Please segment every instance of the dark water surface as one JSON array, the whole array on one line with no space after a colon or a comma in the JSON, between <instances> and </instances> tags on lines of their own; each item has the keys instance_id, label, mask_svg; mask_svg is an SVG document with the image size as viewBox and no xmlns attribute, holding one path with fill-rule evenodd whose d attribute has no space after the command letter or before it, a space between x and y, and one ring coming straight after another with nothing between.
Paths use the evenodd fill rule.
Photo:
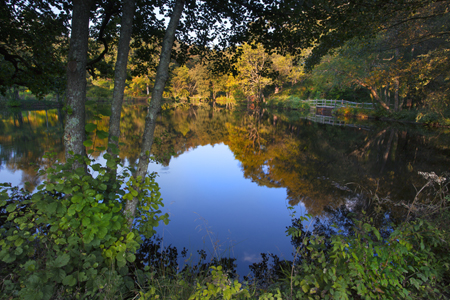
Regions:
<instances>
[{"instance_id":1,"label":"dark water surface","mask_svg":"<svg viewBox=\"0 0 450 300\"><path fill-rule=\"evenodd\" d=\"M235 111L187 108L164 111L158 119L157 132L160 141L153 151L159 162L150 164L149 170L159 173L158 181L165 204L164 211L169 212L171 221L167 226L162 225L157 229L165 244L177 247L180 252L185 246L196 259L196 250L204 250L213 257L236 257L239 275L247 275L249 264L260 261L260 253L273 253L282 258L291 259L292 245L285 233L286 227L291 225L291 211L286 207L294 205L297 216L307 213L324 218L328 216L323 207L345 205L350 209L374 193L395 202L413 200L416 189L426 183L417 171L442 173L450 170L450 135L446 132L396 124L364 123L356 124L352 121L340 121L318 118L313 120L294 112ZM2 112L0 122L0 181L20 185L29 182L28 189L33 190L39 183L33 163L42 167L48 162L41 156L52 148L63 160L63 114L57 110L41 111ZM133 167L137 161L144 124L145 108L138 106L126 106L122 116L121 157L125 165ZM109 119L104 117L96 123L100 129L107 130ZM95 146L105 146L106 140L94 138ZM88 111L88 119L97 113L93 108ZM391 208L392 215L401 214L395 206ZM102 160L101 153L94 152L93 157ZM336 125L325 125L314 121L321 121Z\"/></svg>"}]
</instances>

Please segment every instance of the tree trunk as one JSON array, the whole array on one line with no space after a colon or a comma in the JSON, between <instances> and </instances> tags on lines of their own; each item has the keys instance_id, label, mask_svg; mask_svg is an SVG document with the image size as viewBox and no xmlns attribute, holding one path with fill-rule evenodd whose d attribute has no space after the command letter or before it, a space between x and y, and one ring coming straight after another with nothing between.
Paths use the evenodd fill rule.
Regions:
<instances>
[{"instance_id":1,"label":"tree trunk","mask_svg":"<svg viewBox=\"0 0 450 300\"><path fill-rule=\"evenodd\" d=\"M371 86L357 79L354 79L356 83L357 83L362 86L368 89L374 99L379 102L381 106L387 110L389 110L389 106L381 99L375 89Z\"/></svg>"},{"instance_id":2,"label":"tree trunk","mask_svg":"<svg viewBox=\"0 0 450 300\"><path fill-rule=\"evenodd\" d=\"M127 72L127 65L129 52L135 6L135 0L124 0L123 2L120 35L118 46L117 60L115 65L114 84L113 96L111 108L111 115L109 125L109 130L108 145L112 144L118 147L118 139L120 136L120 121L123 101L125 84ZM112 148L108 147L108 153L110 153L112 157L117 157L117 155L113 153Z\"/></svg>"},{"instance_id":3,"label":"tree trunk","mask_svg":"<svg viewBox=\"0 0 450 300\"><path fill-rule=\"evenodd\" d=\"M13 100L20 100L19 90L17 86L15 85L14 84L13 91Z\"/></svg>"},{"instance_id":4,"label":"tree trunk","mask_svg":"<svg viewBox=\"0 0 450 300\"><path fill-rule=\"evenodd\" d=\"M91 4L91 0L73 0L73 10L71 36L69 49L67 71L67 89L66 93L67 97L67 114L64 135L65 154L67 158L77 155L85 155L85 148L83 144L85 137L85 109L86 87L86 68L89 32L89 19ZM81 165L76 164L72 167L75 169Z\"/></svg>"},{"instance_id":5,"label":"tree trunk","mask_svg":"<svg viewBox=\"0 0 450 300\"><path fill-rule=\"evenodd\" d=\"M169 24L164 37L161 51L159 64L157 70L154 87L152 93L150 105L148 113L145 119L145 125L142 144L137 169L135 176L136 178L140 177L144 179L147 173L151 149L154 137L154 133L156 125L156 118L158 113L161 108L162 96L166 82L169 77L169 67L171 52L175 38L175 34L184 6L185 0L177 0L171 16ZM129 225L131 228L137 208L138 201L137 197L132 200L127 202L125 206L125 213L127 217Z\"/></svg>"}]
</instances>

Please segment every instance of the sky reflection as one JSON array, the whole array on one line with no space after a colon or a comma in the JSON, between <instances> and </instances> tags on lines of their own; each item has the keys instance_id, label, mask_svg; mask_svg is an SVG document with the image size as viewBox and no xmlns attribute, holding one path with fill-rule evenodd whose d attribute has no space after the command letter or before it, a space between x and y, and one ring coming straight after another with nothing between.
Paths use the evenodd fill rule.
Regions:
<instances>
[{"instance_id":1,"label":"sky reflection","mask_svg":"<svg viewBox=\"0 0 450 300\"><path fill-rule=\"evenodd\" d=\"M175 246L180 251L184 246L192 253L203 248L208 254L223 257L236 257L238 266L238 274L247 276L248 270L248 265L260 260L260 253L274 253L283 258L290 258L292 250L290 239L286 237L285 230L291 223L286 201L287 195L285 188L271 188L260 186L248 179L244 178L239 162L235 159L231 150L225 144L217 144L198 147L172 159L168 168L155 164L150 164L149 171L158 172L159 176L157 180L161 188L161 192L165 205L164 211L170 214L170 222L168 226L163 225L156 229L164 239L165 244Z\"/></svg>"}]
</instances>

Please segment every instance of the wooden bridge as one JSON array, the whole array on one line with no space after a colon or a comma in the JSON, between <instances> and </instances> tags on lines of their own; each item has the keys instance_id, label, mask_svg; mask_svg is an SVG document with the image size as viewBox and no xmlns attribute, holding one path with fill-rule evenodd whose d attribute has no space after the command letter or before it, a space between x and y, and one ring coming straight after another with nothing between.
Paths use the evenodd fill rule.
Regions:
<instances>
[{"instance_id":1,"label":"wooden bridge","mask_svg":"<svg viewBox=\"0 0 450 300\"><path fill-rule=\"evenodd\" d=\"M357 108L370 109L374 109L374 107L373 103L360 103L343 100L332 100L320 99L316 99L314 100L301 100L306 103L307 103L313 108L329 108L331 109L345 107Z\"/></svg>"}]
</instances>

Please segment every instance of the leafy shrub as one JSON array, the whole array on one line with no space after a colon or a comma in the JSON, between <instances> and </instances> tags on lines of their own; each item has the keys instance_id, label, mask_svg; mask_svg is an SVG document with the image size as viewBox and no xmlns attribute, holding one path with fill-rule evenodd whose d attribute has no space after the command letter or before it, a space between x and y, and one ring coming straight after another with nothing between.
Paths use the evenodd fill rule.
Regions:
<instances>
[{"instance_id":1,"label":"leafy shrub","mask_svg":"<svg viewBox=\"0 0 450 300\"><path fill-rule=\"evenodd\" d=\"M295 239L301 239L295 255L299 258L290 271L286 269L286 276L290 279L281 290L285 291L290 290L290 296L296 299L412 299L418 297L430 298L438 295L449 287L439 286L443 279L443 272L448 269L448 258L442 261L442 256L437 256L437 249L446 245L442 233L429 223L421 220L407 222L390 229L387 237L383 237L378 229L368 223L360 221L354 221L356 226L352 235L335 234L330 237L307 234L298 228L290 227L287 232ZM444 288L441 291L435 288ZM305 216L302 221L307 220Z\"/></svg>"},{"instance_id":2,"label":"leafy shrub","mask_svg":"<svg viewBox=\"0 0 450 300\"><path fill-rule=\"evenodd\" d=\"M98 298L100 294L111 298L125 293L134 287L134 282L130 274L129 265L135 261L135 253L139 246L141 235L151 236L160 219L167 222L167 215L161 215L159 208L162 204L158 186L153 175L146 176L142 185L126 172L113 181L107 169L99 164L92 164L90 160L76 155L64 164L56 163L48 169L40 172L41 176L46 176L47 180L38 187L38 191L31 195L3 185L0 190L0 206L6 219L0 223L0 259L2 263L0 274L3 296L22 299L91 298ZM136 220L139 227L130 229L126 217L123 213L124 201L136 197L140 200ZM97 176L86 173L83 167L72 171L72 165L77 162L85 163ZM116 161L112 160L110 154L104 154L108 167L117 169ZM139 190L135 190L132 186L138 186Z\"/></svg>"}]
</instances>

